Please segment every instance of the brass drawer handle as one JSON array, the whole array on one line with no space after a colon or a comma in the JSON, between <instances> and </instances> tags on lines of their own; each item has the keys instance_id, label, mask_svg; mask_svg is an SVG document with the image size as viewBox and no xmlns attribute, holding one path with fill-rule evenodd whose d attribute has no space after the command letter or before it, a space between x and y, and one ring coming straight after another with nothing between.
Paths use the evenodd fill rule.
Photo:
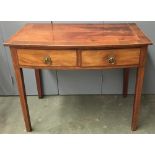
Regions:
<instances>
[{"instance_id":1,"label":"brass drawer handle","mask_svg":"<svg viewBox=\"0 0 155 155\"><path fill-rule=\"evenodd\" d=\"M43 60L44 63L50 65L52 64L52 61L50 56L46 56L48 57L44 57Z\"/></svg>"},{"instance_id":2,"label":"brass drawer handle","mask_svg":"<svg viewBox=\"0 0 155 155\"><path fill-rule=\"evenodd\" d=\"M115 64L116 63L116 59L115 56L108 56L108 63L111 64Z\"/></svg>"}]
</instances>

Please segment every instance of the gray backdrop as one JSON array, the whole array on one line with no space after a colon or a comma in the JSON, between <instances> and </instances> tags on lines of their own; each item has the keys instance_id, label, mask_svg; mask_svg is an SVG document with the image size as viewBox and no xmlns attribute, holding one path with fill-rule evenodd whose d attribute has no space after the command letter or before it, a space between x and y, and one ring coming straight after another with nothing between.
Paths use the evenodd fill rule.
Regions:
<instances>
[{"instance_id":1,"label":"gray backdrop","mask_svg":"<svg viewBox=\"0 0 155 155\"><path fill-rule=\"evenodd\" d=\"M112 69L110 70L93 70L71 71L59 71L43 70L43 81L44 93L47 95L54 95L59 94L63 95L76 94L122 94L122 69ZM3 42L7 39L26 23L29 22L2 22L1 20L0 25L0 95L16 95L18 94L17 90L15 77L9 50L8 48L3 46ZM155 46L150 46L149 48L147 65L146 65L144 85L143 89L143 93L148 94L155 94ZM24 69L24 74L26 89L28 95L37 95L36 84L34 75L34 71L30 69ZM147 22L144 21L140 22L136 22L138 25L145 33L154 43L155 37L155 22ZM135 77L135 69L132 69L130 73L129 92L130 94L134 93ZM103 23L108 23L106 22L100 22Z\"/></svg>"}]
</instances>

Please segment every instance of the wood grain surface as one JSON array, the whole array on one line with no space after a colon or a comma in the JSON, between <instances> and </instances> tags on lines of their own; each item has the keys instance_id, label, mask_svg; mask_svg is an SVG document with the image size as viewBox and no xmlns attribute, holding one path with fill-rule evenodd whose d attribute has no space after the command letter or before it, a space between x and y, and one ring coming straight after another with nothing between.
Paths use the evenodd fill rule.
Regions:
<instances>
[{"instance_id":1,"label":"wood grain surface","mask_svg":"<svg viewBox=\"0 0 155 155\"><path fill-rule=\"evenodd\" d=\"M75 50L63 50L59 51L53 50L33 50L23 49L19 49L17 53L18 55L19 65L22 66L54 66L64 66L62 67L69 66L75 66L77 65L77 61L76 52ZM44 63L44 59L47 57L50 57L52 62L53 63L49 64Z\"/></svg>"},{"instance_id":2,"label":"wood grain surface","mask_svg":"<svg viewBox=\"0 0 155 155\"><path fill-rule=\"evenodd\" d=\"M127 24L42 24L37 23L33 24L27 24L18 32L5 42L5 45L10 46L25 47L35 47L66 48L85 48L94 47L99 48L114 47L131 46L133 47L152 44L151 42L137 26L137 25L133 23Z\"/></svg>"},{"instance_id":3,"label":"wood grain surface","mask_svg":"<svg viewBox=\"0 0 155 155\"><path fill-rule=\"evenodd\" d=\"M116 50L96 50L94 51L90 50L86 50L82 51L82 64L83 68L85 66L115 66L132 65L138 65L139 63L139 61L140 49L118 49ZM115 58L115 62L114 64L110 64L108 61L108 58L111 56Z\"/></svg>"}]
</instances>

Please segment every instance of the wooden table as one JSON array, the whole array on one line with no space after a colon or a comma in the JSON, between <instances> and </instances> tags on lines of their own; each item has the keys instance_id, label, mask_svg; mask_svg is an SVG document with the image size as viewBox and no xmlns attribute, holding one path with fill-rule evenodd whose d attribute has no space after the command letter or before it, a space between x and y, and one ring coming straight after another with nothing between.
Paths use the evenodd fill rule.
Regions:
<instances>
[{"instance_id":1,"label":"wooden table","mask_svg":"<svg viewBox=\"0 0 155 155\"><path fill-rule=\"evenodd\" d=\"M23 115L27 132L32 130L26 96L22 68L30 68L35 69L35 73L37 84L38 93L40 98L43 97L42 87L41 82L41 69L67 70L88 69L99 69L122 68L124 69L123 82L123 95L127 97L128 88L129 68L137 68L137 72L135 92L135 97L133 106L132 123L131 127L133 131L137 129L138 117L140 109L142 87L143 83L144 73L144 68L147 55L147 47L152 44L151 42L138 27L134 23L128 24L52 24L27 24L18 32L14 35L7 41L3 44L10 47L16 78L17 81L20 98Z\"/></svg>"}]
</instances>

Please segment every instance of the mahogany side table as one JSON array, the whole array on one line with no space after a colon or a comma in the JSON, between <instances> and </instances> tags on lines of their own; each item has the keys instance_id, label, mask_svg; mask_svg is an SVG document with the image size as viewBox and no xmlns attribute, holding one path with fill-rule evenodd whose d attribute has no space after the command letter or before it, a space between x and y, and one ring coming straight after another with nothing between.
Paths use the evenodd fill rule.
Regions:
<instances>
[{"instance_id":1,"label":"mahogany side table","mask_svg":"<svg viewBox=\"0 0 155 155\"><path fill-rule=\"evenodd\" d=\"M131 129L136 130L137 129L138 119L140 108L142 87L143 83L145 62L147 55L147 47L152 44L151 42L137 26L137 25L133 23L127 24L41 24L31 24L27 24L18 32L3 44L10 47L12 59L14 67L18 87L22 110L26 128L27 132L32 130L29 112L26 97L22 68L30 68L35 70L35 73L37 84L38 93L40 98L43 97L43 94L41 82L41 69L68 70L91 69L102 69L121 68L124 70L123 79L123 95L127 97L128 89L129 68L137 68L136 84L135 91L135 97L133 105L133 109Z\"/></svg>"}]
</instances>

